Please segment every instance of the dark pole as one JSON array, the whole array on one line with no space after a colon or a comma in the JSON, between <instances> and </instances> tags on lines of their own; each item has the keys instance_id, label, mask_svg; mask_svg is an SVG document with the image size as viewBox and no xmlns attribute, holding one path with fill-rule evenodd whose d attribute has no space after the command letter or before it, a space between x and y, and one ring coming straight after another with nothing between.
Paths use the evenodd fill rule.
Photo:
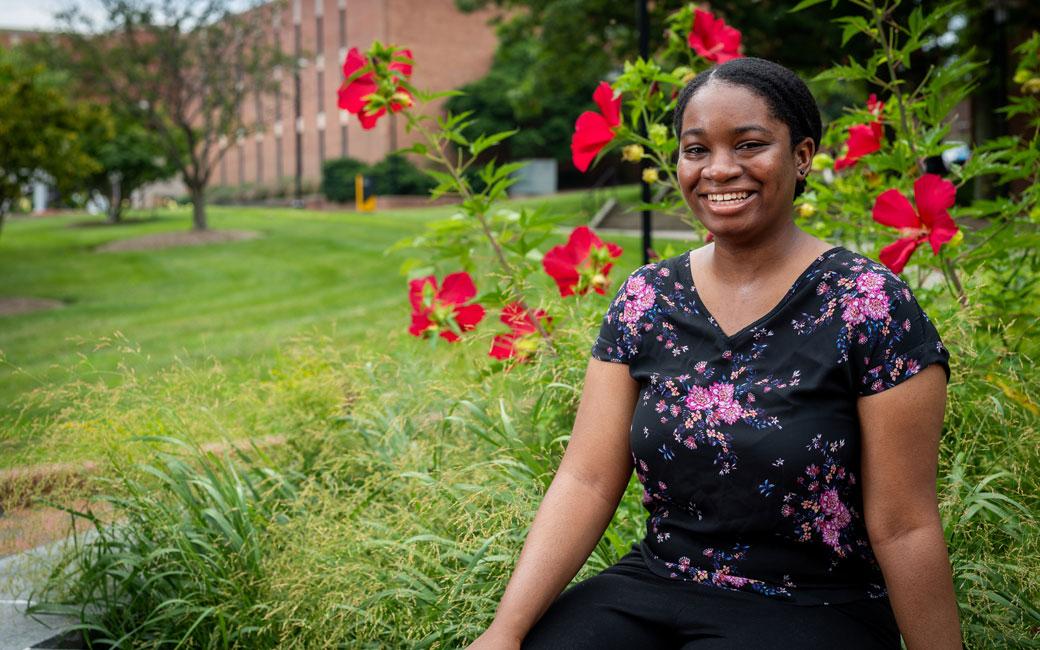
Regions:
<instances>
[{"instance_id":1,"label":"dark pole","mask_svg":"<svg viewBox=\"0 0 1040 650\"><path fill-rule=\"evenodd\" d=\"M301 6L302 0L294 0L294 46L296 62L294 69L295 95L294 99L295 113L296 152L295 193L294 207L303 208L302 191L302 125L301 88L301 31L302 13Z\"/></svg>"},{"instance_id":2,"label":"dark pole","mask_svg":"<svg viewBox=\"0 0 1040 650\"><path fill-rule=\"evenodd\" d=\"M638 8L639 34L639 43L640 55L645 61L649 58L649 16L647 0L637 0ZM651 244L651 210L643 209L641 219L642 225L643 265L649 263ZM650 203L651 195L649 184L641 178L642 188L642 201L645 205ZM641 162L641 170L644 171L649 168L650 162L644 158ZM643 136L647 136L647 124L642 124L640 129Z\"/></svg>"}]
</instances>

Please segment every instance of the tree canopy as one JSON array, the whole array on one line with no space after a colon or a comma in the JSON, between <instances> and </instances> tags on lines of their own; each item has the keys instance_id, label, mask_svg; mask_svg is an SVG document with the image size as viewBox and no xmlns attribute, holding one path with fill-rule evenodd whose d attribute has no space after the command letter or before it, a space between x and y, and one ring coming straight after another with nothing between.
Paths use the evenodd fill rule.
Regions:
<instances>
[{"instance_id":1,"label":"tree canopy","mask_svg":"<svg viewBox=\"0 0 1040 650\"><path fill-rule=\"evenodd\" d=\"M100 25L74 10L63 16L68 29L61 37L71 66L86 93L110 103L115 111L140 123L156 136L166 158L178 169L194 203L193 226L200 231L207 228L203 191L225 150L220 143L259 127L243 122L242 105L260 94L276 90L275 68L288 62L275 46L270 31L272 12L281 9L276 2L247 9L231 0L101 0L106 16Z\"/></svg>"},{"instance_id":2,"label":"tree canopy","mask_svg":"<svg viewBox=\"0 0 1040 650\"><path fill-rule=\"evenodd\" d=\"M71 102L62 89L58 78L41 63L29 63L14 53L0 48L0 168L0 228L6 215L23 195L28 184L37 179L49 181L60 190L70 188L85 175L99 168L99 164L82 150L78 133L88 127L91 117L83 106ZM106 128L103 123L95 123L96 128Z\"/></svg>"}]
</instances>

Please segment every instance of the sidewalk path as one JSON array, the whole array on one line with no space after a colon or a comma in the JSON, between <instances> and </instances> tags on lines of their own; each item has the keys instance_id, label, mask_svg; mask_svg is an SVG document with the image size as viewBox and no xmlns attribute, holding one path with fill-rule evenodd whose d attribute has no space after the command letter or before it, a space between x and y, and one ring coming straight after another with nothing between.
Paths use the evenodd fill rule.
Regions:
<instances>
[{"instance_id":1,"label":"sidewalk path","mask_svg":"<svg viewBox=\"0 0 1040 650\"><path fill-rule=\"evenodd\" d=\"M39 582L39 569L47 559L55 556L63 542L53 544L10 556L0 558L0 650L29 650L60 633L64 628L77 621L69 617L55 616L39 617L39 621L24 614L27 600L33 589Z\"/></svg>"}]
</instances>

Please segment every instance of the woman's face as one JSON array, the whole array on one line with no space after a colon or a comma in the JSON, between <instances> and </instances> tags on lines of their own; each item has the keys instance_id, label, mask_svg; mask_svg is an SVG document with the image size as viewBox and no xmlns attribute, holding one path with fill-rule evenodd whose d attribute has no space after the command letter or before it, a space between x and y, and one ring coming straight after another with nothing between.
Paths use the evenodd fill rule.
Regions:
<instances>
[{"instance_id":1,"label":"woman's face","mask_svg":"<svg viewBox=\"0 0 1040 650\"><path fill-rule=\"evenodd\" d=\"M792 150L789 129L785 123L771 116L765 101L746 87L724 82L709 82L690 99L685 109L679 141L678 179L684 198L702 224L718 238L736 243L763 241L791 225L793 217L793 200L795 184L810 167L814 150L812 139L806 139Z\"/></svg>"}]
</instances>

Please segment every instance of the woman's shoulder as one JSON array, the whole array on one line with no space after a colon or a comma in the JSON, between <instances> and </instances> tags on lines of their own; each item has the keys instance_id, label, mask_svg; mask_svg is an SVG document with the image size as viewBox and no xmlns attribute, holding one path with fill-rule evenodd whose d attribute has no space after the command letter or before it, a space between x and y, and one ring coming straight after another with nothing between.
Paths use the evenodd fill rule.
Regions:
<instances>
[{"instance_id":1,"label":"woman's shoulder","mask_svg":"<svg viewBox=\"0 0 1040 650\"><path fill-rule=\"evenodd\" d=\"M872 294L883 292L904 301L914 302L915 298L908 284L886 266L864 255L841 246L837 246L824 253L816 274L823 280L838 281L853 293Z\"/></svg>"}]
</instances>

